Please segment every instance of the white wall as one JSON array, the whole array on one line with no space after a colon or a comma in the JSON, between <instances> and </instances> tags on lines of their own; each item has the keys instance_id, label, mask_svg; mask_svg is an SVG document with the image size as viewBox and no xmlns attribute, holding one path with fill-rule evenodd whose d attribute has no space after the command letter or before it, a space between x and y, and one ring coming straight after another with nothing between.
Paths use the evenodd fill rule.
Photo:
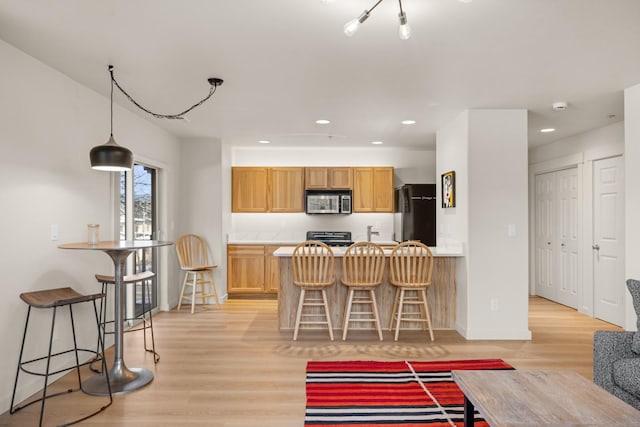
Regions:
<instances>
[{"instance_id":1,"label":"white wall","mask_svg":"<svg viewBox=\"0 0 640 427\"><path fill-rule=\"evenodd\" d=\"M626 265L625 269L626 277L640 280L640 232L640 223L638 219L640 215L640 168L636 165L640 164L640 84L625 90L625 180L626 184L625 193L626 197L625 202L625 247ZM627 298L625 322L625 330L636 330L636 314L632 304L629 292L625 293Z\"/></svg>"},{"instance_id":2,"label":"white wall","mask_svg":"<svg viewBox=\"0 0 640 427\"><path fill-rule=\"evenodd\" d=\"M593 241L593 163L596 160L624 154L625 148L625 135L624 122L618 122L607 126L559 140L549 144L532 149L529 153L529 197L530 207L529 218L531 226L530 235L530 294L535 293L535 216L535 175L565 169L571 167L577 167L580 181L578 198L581 209L579 214L581 226L579 232L581 243L579 250L579 261L582 267L580 273L582 277L578 291L578 311L593 317L594 311L593 252L591 248Z\"/></svg>"},{"instance_id":3,"label":"white wall","mask_svg":"<svg viewBox=\"0 0 640 427\"><path fill-rule=\"evenodd\" d=\"M0 145L0 197L3 207L0 229L4 242L0 250L2 281L0 288L0 338L3 350L0 356L0 413L8 410L20 347L21 331L27 307L19 298L19 293L58 287L71 286L82 293L94 293L100 290L93 274L113 271L113 266L106 254L84 251L63 251L56 246L64 242L85 241L87 237L86 223L100 223L102 240L114 237L113 196L110 174L92 170L89 166L89 149L107 141L109 134L109 101L0 40L0 127L2 134ZM174 238L170 225L175 216L176 178L178 171L179 148L175 138L122 108L116 107L114 135L119 143L131 149L137 156L164 165L162 178L166 184L161 238ZM32 327L25 356L46 353L50 323L50 311L38 310L31 318ZM79 344L88 348L95 347L95 328L91 326L90 305L74 311L77 320ZM164 249L164 282L177 281L175 255ZM21 399L41 388L41 379L32 377L19 388L17 398ZM69 327L65 325L65 312L59 318L59 331L56 335L56 345L66 344ZM57 224L59 228L59 241L50 241L50 224ZM108 76L105 63L105 83Z\"/></svg>"},{"instance_id":4,"label":"white wall","mask_svg":"<svg viewBox=\"0 0 640 427\"><path fill-rule=\"evenodd\" d=\"M226 264L225 256L226 252L222 221L223 215L222 197L223 199L222 145L220 139L189 139L181 142L181 166L180 185L179 234L190 233L200 234L207 242L210 250L210 261L219 266L214 272L214 279L219 297L226 295ZM179 292L172 295L174 304L178 302Z\"/></svg>"},{"instance_id":5,"label":"white wall","mask_svg":"<svg viewBox=\"0 0 640 427\"><path fill-rule=\"evenodd\" d=\"M530 339L528 328L528 279L527 274L528 252L527 197L527 116L525 110L471 110L462 114L437 133L437 176L452 170L456 171L456 208L439 209L438 215L439 227L438 246L443 239L461 240L465 247L465 257L458 260L458 292L456 329L468 339ZM513 236L507 236L508 225L513 225L517 233ZM492 299L498 304L497 310L491 310Z\"/></svg>"},{"instance_id":6,"label":"white wall","mask_svg":"<svg viewBox=\"0 0 640 427\"><path fill-rule=\"evenodd\" d=\"M465 111L437 132L436 138L437 144L437 173L439 177L444 172L456 171L456 208L440 208L442 200L441 195L441 181L437 179L436 187L437 201L436 217L437 229L437 247L447 247L453 241L462 243L464 249L468 240L468 225L469 217L468 190L468 146L469 142L468 131L469 113ZM468 322L468 257L457 258L456 267L456 287L457 291L456 310L456 322L458 331L463 329Z\"/></svg>"}]
</instances>

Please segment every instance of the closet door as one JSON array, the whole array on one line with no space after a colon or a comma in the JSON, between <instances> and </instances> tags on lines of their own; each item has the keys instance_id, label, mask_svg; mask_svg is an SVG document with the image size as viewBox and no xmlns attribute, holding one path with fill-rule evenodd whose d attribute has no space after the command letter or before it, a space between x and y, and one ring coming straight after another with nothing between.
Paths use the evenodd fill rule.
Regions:
<instances>
[{"instance_id":1,"label":"closet door","mask_svg":"<svg viewBox=\"0 0 640 427\"><path fill-rule=\"evenodd\" d=\"M573 168L556 172L558 221L557 227L558 253L558 267L557 278L558 282L557 297L557 302L577 309L577 300L579 277L579 248L578 239L580 231L578 227L579 218L578 193L578 181L577 168Z\"/></svg>"},{"instance_id":2,"label":"closet door","mask_svg":"<svg viewBox=\"0 0 640 427\"><path fill-rule=\"evenodd\" d=\"M536 176L536 276L536 294L551 300L573 308L577 308L577 300L580 269L579 244L580 229L579 222L579 183L577 167L564 170L542 174Z\"/></svg>"},{"instance_id":3,"label":"closet door","mask_svg":"<svg viewBox=\"0 0 640 427\"><path fill-rule=\"evenodd\" d=\"M555 250L554 239L555 228L554 213L556 210L555 194L556 190L555 185L556 178L554 173L547 173L536 176L536 240L535 244L536 252L536 270L535 274L536 282L536 294L548 299L555 300L557 296L557 288L553 273L554 269Z\"/></svg>"}]
</instances>

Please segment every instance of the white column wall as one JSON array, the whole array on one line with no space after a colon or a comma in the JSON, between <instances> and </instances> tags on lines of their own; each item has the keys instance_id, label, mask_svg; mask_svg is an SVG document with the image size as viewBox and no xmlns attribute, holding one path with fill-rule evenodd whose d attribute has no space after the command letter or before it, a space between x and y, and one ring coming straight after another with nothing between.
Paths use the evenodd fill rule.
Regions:
<instances>
[{"instance_id":1,"label":"white column wall","mask_svg":"<svg viewBox=\"0 0 640 427\"><path fill-rule=\"evenodd\" d=\"M444 246L451 240L462 241L466 257L458 259L457 274L457 330L468 339L531 339L528 327L528 254L527 167L527 112L523 110L470 110L461 115L437 132L437 176L452 170L456 171L456 208L438 208L438 246ZM508 236L509 225L515 228L515 236ZM440 204L440 183L438 183L438 196Z\"/></svg>"},{"instance_id":2,"label":"white column wall","mask_svg":"<svg viewBox=\"0 0 640 427\"><path fill-rule=\"evenodd\" d=\"M625 202L625 267L626 277L640 280L640 232L640 223L638 219L640 215L640 168L636 165L640 164L640 84L625 90ZM627 296L625 323L625 330L636 330L636 314L628 291Z\"/></svg>"},{"instance_id":3,"label":"white column wall","mask_svg":"<svg viewBox=\"0 0 640 427\"><path fill-rule=\"evenodd\" d=\"M20 347L21 331L26 314L26 306L18 297L23 292L69 286L83 293L94 293L100 291L93 274L113 272L113 264L105 253L84 251L64 251L56 247L61 243L87 240L87 223L100 223L100 238L106 240L114 238L114 195L118 189L112 185L111 174L90 169L89 152L92 147L106 142L109 136L109 100L77 83L4 42L0 41L0 127L2 134L0 145L0 199L3 207L0 225L3 241L0 251L0 270L3 276L0 291L0 340L3 349L0 355L0 412L8 411ZM175 216L176 178L178 171L179 147L175 138L157 127L122 108L115 106L114 133L116 140L133 151L136 156L163 165L162 178L166 184L161 222L162 238L174 238L171 226ZM32 325L24 357L46 354L50 324L50 310L37 310L32 316ZM96 342L95 327L92 323L92 309L87 305L74 310L80 347L93 348ZM175 256L171 249L160 249L164 287L177 279ZM68 315L64 310L58 317L55 345L67 344L69 336ZM28 378L19 388L17 398L22 399L42 388L41 378ZM58 225L58 240L52 242L50 235L52 223ZM105 84L109 83L105 64Z\"/></svg>"},{"instance_id":4,"label":"white column wall","mask_svg":"<svg viewBox=\"0 0 640 427\"><path fill-rule=\"evenodd\" d=\"M467 247L469 275L469 318L466 337L472 339L531 339L528 324L528 165L527 110L470 110L469 115L469 180L469 235ZM508 236L508 226L515 227L515 235ZM497 306L497 310L491 308L492 299Z\"/></svg>"}]
</instances>

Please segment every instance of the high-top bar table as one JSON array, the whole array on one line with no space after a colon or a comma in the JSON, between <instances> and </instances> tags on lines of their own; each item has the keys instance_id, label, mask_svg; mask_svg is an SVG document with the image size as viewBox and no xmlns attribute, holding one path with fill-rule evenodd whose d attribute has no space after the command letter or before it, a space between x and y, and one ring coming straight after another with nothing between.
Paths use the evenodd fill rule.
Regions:
<instances>
[{"instance_id":1,"label":"high-top bar table","mask_svg":"<svg viewBox=\"0 0 640 427\"><path fill-rule=\"evenodd\" d=\"M124 361L123 352L123 336L125 305L122 283L126 268L126 259L134 250L172 245L174 242L151 240L136 240L134 241L103 241L96 244L90 244L85 242L61 244L57 247L63 249L86 250L97 250L105 252L111 257L114 263L115 300L114 309L114 323L115 351L113 365L108 371L112 394L124 394L139 389L153 380L153 374L150 370L143 368L127 368ZM96 375L83 382L83 392L92 395L104 396L109 394L105 377L101 375Z\"/></svg>"}]
</instances>

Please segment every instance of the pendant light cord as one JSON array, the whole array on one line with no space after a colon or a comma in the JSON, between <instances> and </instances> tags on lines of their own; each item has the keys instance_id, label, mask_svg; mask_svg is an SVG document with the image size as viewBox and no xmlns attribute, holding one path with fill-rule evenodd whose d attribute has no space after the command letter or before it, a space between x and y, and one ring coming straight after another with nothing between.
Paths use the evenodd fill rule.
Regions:
<instances>
[{"instance_id":1,"label":"pendant light cord","mask_svg":"<svg viewBox=\"0 0 640 427\"><path fill-rule=\"evenodd\" d=\"M367 11L369 13L375 9L382 1L383 0L378 0L372 8Z\"/></svg>"},{"instance_id":2,"label":"pendant light cord","mask_svg":"<svg viewBox=\"0 0 640 427\"><path fill-rule=\"evenodd\" d=\"M180 120L184 120L183 116L204 103L213 96L218 86L222 84L222 80L218 79L208 79L211 86L208 95L198 102L180 113L172 114L161 114L155 113L146 108L133 99L133 97L126 92L118 83L114 76L112 64L109 67L111 78L111 93L112 123L113 121L113 84L136 106L143 111L156 118L163 119Z\"/></svg>"},{"instance_id":3,"label":"pendant light cord","mask_svg":"<svg viewBox=\"0 0 640 427\"><path fill-rule=\"evenodd\" d=\"M112 138L113 136L113 85L114 78L113 75L113 66L109 65L109 70L111 77L111 83L110 104L110 134Z\"/></svg>"},{"instance_id":4,"label":"pendant light cord","mask_svg":"<svg viewBox=\"0 0 640 427\"><path fill-rule=\"evenodd\" d=\"M399 3L400 15L402 15L403 17L404 13L402 8L402 4L401 0L399 0Z\"/></svg>"}]
</instances>

